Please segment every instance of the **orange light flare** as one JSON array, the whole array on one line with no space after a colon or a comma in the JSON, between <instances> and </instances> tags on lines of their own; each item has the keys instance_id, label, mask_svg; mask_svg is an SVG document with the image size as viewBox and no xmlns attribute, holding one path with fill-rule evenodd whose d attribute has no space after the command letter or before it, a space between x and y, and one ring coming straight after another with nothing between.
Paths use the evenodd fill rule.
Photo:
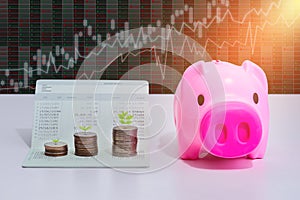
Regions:
<instances>
[{"instance_id":1,"label":"orange light flare","mask_svg":"<svg viewBox=\"0 0 300 200\"><path fill-rule=\"evenodd\" d=\"M288 25L292 25L299 19L300 15L300 0L282 0L281 5L281 13L284 18L288 24Z\"/></svg>"}]
</instances>

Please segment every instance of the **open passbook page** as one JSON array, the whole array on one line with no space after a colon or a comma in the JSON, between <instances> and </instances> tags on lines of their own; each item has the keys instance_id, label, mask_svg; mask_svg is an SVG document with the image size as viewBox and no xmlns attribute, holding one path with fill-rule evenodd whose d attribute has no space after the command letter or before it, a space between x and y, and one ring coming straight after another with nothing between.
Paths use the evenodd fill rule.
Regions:
<instances>
[{"instance_id":1,"label":"open passbook page","mask_svg":"<svg viewBox=\"0 0 300 200\"><path fill-rule=\"evenodd\" d=\"M149 160L146 149L147 127L149 85L147 81L113 80L39 80L36 87L31 148L23 164L23 167L149 167Z\"/></svg>"}]
</instances>

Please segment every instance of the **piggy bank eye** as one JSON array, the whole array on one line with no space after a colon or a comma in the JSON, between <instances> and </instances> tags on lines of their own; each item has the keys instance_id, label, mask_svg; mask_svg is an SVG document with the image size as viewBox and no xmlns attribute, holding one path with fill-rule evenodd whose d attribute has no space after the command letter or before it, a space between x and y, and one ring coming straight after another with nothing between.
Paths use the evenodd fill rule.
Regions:
<instances>
[{"instance_id":1,"label":"piggy bank eye","mask_svg":"<svg viewBox=\"0 0 300 200\"><path fill-rule=\"evenodd\" d=\"M198 103L201 107L204 103L205 99L203 95L201 93L198 97Z\"/></svg>"},{"instance_id":2,"label":"piggy bank eye","mask_svg":"<svg viewBox=\"0 0 300 200\"><path fill-rule=\"evenodd\" d=\"M253 96L253 100L255 104L258 104L259 100L258 94L256 93L254 93Z\"/></svg>"}]
</instances>

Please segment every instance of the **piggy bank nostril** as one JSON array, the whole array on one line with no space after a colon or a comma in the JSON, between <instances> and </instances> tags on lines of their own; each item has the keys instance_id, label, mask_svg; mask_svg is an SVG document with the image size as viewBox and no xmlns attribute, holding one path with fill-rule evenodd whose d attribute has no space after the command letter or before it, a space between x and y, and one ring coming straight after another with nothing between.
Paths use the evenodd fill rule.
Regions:
<instances>
[{"instance_id":1,"label":"piggy bank nostril","mask_svg":"<svg viewBox=\"0 0 300 200\"><path fill-rule=\"evenodd\" d=\"M217 126L216 124L215 131L215 137L218 143L220 144L224 144L227 140L227 130L226 126L222 124L218 124Z\"/></svg>"},{"instance_id":2,"label":"piggy bank nostril","mask_svg":"<svg viewBox=\"0 0 300 200\"><path fill-rule=\"evenodd\" d=\"M239 124L238 129L238 137L241 142L245 143L249 141L250 137L250 129L248 123L244 122L243 122Z\"/></svg>"}]
</instances>

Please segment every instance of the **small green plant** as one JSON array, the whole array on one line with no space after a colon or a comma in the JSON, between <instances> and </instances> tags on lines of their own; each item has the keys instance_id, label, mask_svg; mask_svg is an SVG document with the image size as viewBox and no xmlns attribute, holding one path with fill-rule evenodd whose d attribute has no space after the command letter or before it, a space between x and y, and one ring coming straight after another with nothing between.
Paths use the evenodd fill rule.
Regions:
<instances>
[{"instance_id":1,"label":"small green plant","mask_svg":"<svg viewBox=\"0 0 300 200\"><path fill-rule=\"evenodd\" d=\"M55 145L61 140L58 139L53 139L52 141Z\"/></svg>"},{"instance_id":2,"label":"small green plant","mask_svg":"<svg viewBox=\"0 0 300 200\"><path fill-rule=\"evenodd\" d=\"M91 129L93 127L91 126L79 126L79 128L85 132Z\"/></svg>"},{"instance_id":3,"label":"small green plant","mask_svg":"<svg viewBox=\"0 0 300 200\"><path fill-rule=\"evenodd\" d=\"M118 113L119 120L121 124L132 124L133 115L129 115L128 112L126 112L122 111L119 115Z\"/></svg>"}]
</instances>

